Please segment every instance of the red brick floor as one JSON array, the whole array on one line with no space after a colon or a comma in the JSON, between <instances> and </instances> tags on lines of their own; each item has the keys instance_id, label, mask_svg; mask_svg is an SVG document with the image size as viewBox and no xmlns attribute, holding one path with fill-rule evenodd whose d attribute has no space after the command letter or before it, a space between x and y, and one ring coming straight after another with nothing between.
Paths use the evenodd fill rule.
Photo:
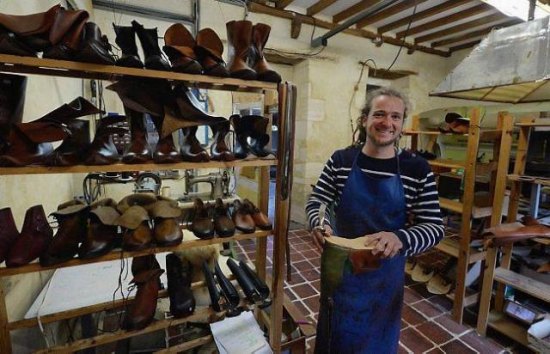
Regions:
<instances>
[{"instance_id":1,"label":"red brick floor","mask_svg":"<svg viewBox=\"0 0 550 354\"><path fill-rule=\"evenodd\" d=\"M489 331L488 337L480 337L475 330L475 316L471 314L465 314L465 324L460 325L453 320L450 314L452 303L446 296L430 294L426 289L425 284L415 282L407 275L402 316L402 324L399 353L448 353L459 354L480 353L484 354L495 353L529 353L529 350L494 332ZM319 307L320 283L320 254L315 248L310 239L309 233L304 230L294 230L289 232L291 266L292 270L292 279L285 281L285 293L291 300L303 313L311 323L315 326ZM254 240L245 240L237 243L234 249L237 257L245 256L253 261L254 255ZM271 266L272 239L268 239L268 267ZM308 339L308 348L313 347L314 337Z\"/></svg>"}]
</instances>

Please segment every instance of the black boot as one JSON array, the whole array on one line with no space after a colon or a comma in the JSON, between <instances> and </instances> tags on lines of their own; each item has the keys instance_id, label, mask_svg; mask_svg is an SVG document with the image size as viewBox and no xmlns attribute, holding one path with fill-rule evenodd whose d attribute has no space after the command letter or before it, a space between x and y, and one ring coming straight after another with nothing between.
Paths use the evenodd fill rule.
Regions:
<instances>
[{"instance_id":1,"label":"black boot","mask_svg":"<svg viewBox=\"0 0 550 354\"><path fill-rule=\"evenodd\" d=\"M243 159L247 158L250 154L250 147L248 143L247 139L250 134L250 127L244 124L246 123L241 116L237 114L230 116L230 121L233 126L235 133L235 143L233 151L234 155L237 159Z\"/></svg>"},{"instance_id":2,"label":"black boot","mask_svg":"<svg viewBox=\"0 0 550 354\"><path fill-rule=\"evenodd\" d=\"M132 21L132 25L141 43L145 58L145 67L149 69L158 70L162 70L167 71L171 69L169 62L163 57L158 43L158 37L157 28L146 29L140 24L136 20Z\"/></svg>"},{"instance_id":3,"label":"black boot","mask_svg":"<svg viewBox=\"0 0 550 354\"><path fill-rule=\"evenodd\" d=\"M209 127L212 129L213 135L213 139L214 141L210 147L211 157L212 160L225 161L234 161L235 157L228 147L225 140L230 128L230 124L228 120L218 124L214 124Z\"/></svg>"},{"instance_id":4,"label":"black boot","mask_svg":"<svg viewBox=\"0 0 550 354\"><path fill-rule=\"evenodd\" d=\"M116 43L122 51L121 57L116 61L116 65L126 67L143 68L144 65L139 56L136 44L134 27L117 26L113 22L113 27L116 34L116 38L115 41Z\"/></svg>"},{"instance_id":5,"label":"black boot","mask_svg":"<svg viewBox=\"0 0 550 354\"><path fill-rule=\"evenodd\" d=\"M74 59L76 61L93 63L105 65L115 65L115 58L110 54L111 46L106 35L102 35L100 28L93 22L87 22L84 27L83 45Z\"/></svg>"},{"instance_id":6,"label":"black boot","mask_svg":"<svg viewBox=\"0 0 550 354\"><path fill-rule=\"evenodd\" d=\"M7 148L7 141L13 124L21 123L23 114L27 79L26 76L7 74L2 73L0 76L0 154L4 153Z\"/></svg>"},{"instance_id":7,"label":"black boot","mask_svg":"<svg viewBox=\"0 0 550 354\"><path fill-rule=\"evenodd\" d=\"M267 133L267 128L269 123L269 119L265 117L261 116L253 115L243 116L243 120L247 123L244 124L251 126L250 135L250 149L253 154L261 158L274 158L271 150L268 146L271 137Z\"/></svg>"},{"instance_id":8,"label":"black boot","mask_svg":"<svg viewBox=\"0 0 550 354\"><path fill-rule=\"evenodd\" d=\"M166 256L166 261L168 285L168 290L170 301L170 311L173 316L177 318L185 317L193 313L195 306L195 299L191 290L191 264L187 261L182 262L178 256L172 253Z\"/></svg>"}]
</instances>

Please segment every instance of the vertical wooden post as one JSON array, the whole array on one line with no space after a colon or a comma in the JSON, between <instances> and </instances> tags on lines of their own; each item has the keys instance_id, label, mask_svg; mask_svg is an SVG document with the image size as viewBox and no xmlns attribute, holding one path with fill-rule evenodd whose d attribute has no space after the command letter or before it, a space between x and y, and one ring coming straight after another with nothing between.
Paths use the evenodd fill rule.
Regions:
<instances>
[{"instance_id":1,"label":"vertical wooden post","mask_svg":"<svg viewBox=\"0 0 550 354\"><path fill-rule=\"evenodd\" d=\"M8 326L8 317L6 305L5 300L4 286L0 285L0 353L4 353L8 354L12 352L10 333ZM0 283L2 280L0 278Z\"/></svg>"}]
</instances>

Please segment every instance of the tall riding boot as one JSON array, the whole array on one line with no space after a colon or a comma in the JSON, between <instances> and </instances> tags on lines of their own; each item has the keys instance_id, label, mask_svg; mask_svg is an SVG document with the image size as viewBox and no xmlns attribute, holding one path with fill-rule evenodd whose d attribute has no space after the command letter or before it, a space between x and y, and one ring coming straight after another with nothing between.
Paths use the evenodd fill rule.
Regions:
<instances>
[{"instance_id":1,"label":"tall riding boot","mask_svg":"<svg viewBox=\"0 0 550 354\"><path fill-rule=\"evenodd\" d=\"M253 154L261 158L274 158L271 150L268 146L271 137L267 133L267 128L269 123L269 119L265 117L256 115L250 115L242 117L245 122L245 124L251 127L250 134L250 149Z\"/></svg>"},{"instance_id":2,"label":"tall riding boot","mask_svg":"<svg viewBox=\"0 0 550 354\"><path fill-rule=\"evenodd\" d=\"M252 52L249 58L249 64L257 73L257 80L279 83L281 80L281 76L276 72L270 68L266 60L263 52L270 33L271 28L268 24L258 23L252 27Z\"/></svg>"},{"instance_id":3,"label":"tall riding boot","mask_svg":"<svg viewBox=\"0 0 550 354\"><path fill-rule=\"evenodd\" d=\"M40 255L40 264L43 266L49 266L64 262L72 258L77 254L79 245L84 240L86 233L86 226L88 211L88 206L82 203L76 203L60 209L51 214L58 220L58 229L53 239L49 244L45 252Z\"/></svg>"},{"instance_id":4,"label":"tall riding boot","mask_svg":"<svg viewBox=\"0 0 550 354\"><path fill-rule=\"evenodd\" d=\"M191 290L191 264L187 261L182 262L178 256L170 252L166 257L167 276L168 284L168 292L170 300L170 311L173 316L177 318L181 318L190 315L195 310L195 299Z\"/></svg>"},{"instance_id":5,"label":"tall riding boot","mask_svg":"<svg viewBox=\"0 0 550 354\"><path fill-rule=\"evenodd\" d=\"M247 65L248 58L250 54L252 27L252 22L244 20L242 21L231 21L226 23L229 47L229 70L231 77L233 77L248 80L255 80L257 76L257 73Z\"/></svg>"},{"instance_id":6,"label":"tall riding boot","mask_svg":"<svg viewBox=\"0 0 550 354\"><path fill-rule=\"evenodd\" d=\"M123 162L129 164L139 164L151 161L152 157L152 151L148 141L148 134L145 125L145 117L143 113L131 109L125 106L125 111L126 115L129 119L131 139L129 146L125 150L122 159Z\"/></svg>"},{"instance_id":7,"label":"tall riding boot","mask_svg":"<svg viewBox=\"0 0 550 354\"><path fill-rule=\"evenodd\" d=\"M197 125L192 127L182 129L183 137L182 141L180 143L181 153L183 161L196 162L206 162L210 160L210 158L207 152L201 145L199 141L196 137Z\"/></svg>"},{"instance_id":8,"label":"tall riding boot","mask_svg":"<svg viewBox=\"0 0 550 354\"><path fill-rule=\"evenodd\" d=\"M250 134L251 128L250 126L245 124L245 122L241 116L237 114L235 114L229 117L230 122L233 126L235 134L235 144L233 150L234 156L238 159L244 159L250 156L250 147L248 143L247 139Z\"/></svg>"},{"instance_id":9,"label":"tall riding boot","mask_svg":"<svg viewBox=\"0 0 550 354\"><path fill-rule=\"evenodd\" d=\"M224 61L222 56L223 50L223 44L217 33L210 28L206 28L199 31L196 38L196 44L194 50L203 69L204 74L221 77L229 77L229 72Z\"/></svg>"},{"instance_id":10,"label":"tall riding boot","mask_svg":"<svg viewBox=\"0 0 550 354\"><path fill-rule=\"evenodd\" d=\"M122 51L120 58L116 60L116 65L120 66L138 68L143 68L144 65L139 56L135 36L135 30L133 26L118 26L113 23L113 26L116 36L115 42Z\"/></svg>"},{"instance_id":11,"label":"tall riding boot","mask_svg":"<svg viewBox=\"0 0 550 354\"><path fill-rule=\"evenodd\" d=\"M213 139L214 141L210 147L210 155L212 160L223 161L231 161L235 160L235 156L233 154L230 150L226 143L226 137L229 132L230 126L230 121L224 121L224 122L216 124L211 125L210 127L213 133Z\"/></svg>"},{"instance_id":12,"label":"tall riding boot","mask_svg":"<svg viewBox=\"0 0 550 354\"><path fill-rule=\"evenodd\" d=\"M193 49L196 44L195 40L192 35L183 24L177 23L170 26L166 31L164 35L165 46L163 48L164 51L168 56L172 65L172 71L193 74L202 74L202 68Z\"/></svg>"},{"instance_id":13,"label":"tall riding boot","mask_svg":"<svg viewBox=\"0 0 550 354\"><path fill-rule=\"evenodd\" d=\"M127 133L129 129L115 126L117 124L125 121L126 117L119 115L112 116L107 116L100 119L98 125L94 139L90 145L85 157L84 164L89 165L107 165L120 161L120 155L113 141L112 135L117 134L121 136Z\"/></svg>"},{"instance_id":14,"label":"tall riding boot","mask_svg":"<svg viewBox=\"0 0 550 354\"><path fill-rule=\"evenodd\" d=\"M163 70L167 71L170 70L170 65L168 61L163 57L160 49L158 43L158 37L157 28L146 29L140 24L136 20L132 21L132 25L141 43L145 58L145 67L149 69L158 70Z\"/></svg>"},{"instance_id":15,"label":"tall riding boot","mask_svg":"<svg viewBox=\"0 0 550 354\"><path fill-rule=\"evenodd\" d=\"M179 129L193 126L204 125L209 125L219 123L226 120L222 117L209 115L202 107L203 106L200 101L196 98L192 91L183 84L179 84L173 88L172 95L175 104L171 112L165 112L162 124L162 131L160 136L164 137Z\"/></svg>"},{"instance_id":16,"label":"tall riding boot","mask_svg":"<svg viewBox=\"0 0 550 354\"><path fill-rule=\"evenodd\" d=\"M2 73L0 76L0 154L4 153L7 148L7 140L10 134L12 125L16 123L21 123L23 114L26 88L27 78L26 76L15 75Z\"/></svg>"},{"instance_id":17,"label":"tall riding boot","mask_svg":"<svg viewBox=\"0 0 550 354\"><path fill-rule=\"evenodd\" d=\"M82 47L78 52L76 56L73 60L83 62L93 63L105 65L115 65L115 58L110 54L111 49L112 49L107 37L101 33L99 26L93 22L86 22L84 29L84 34Z\"/></svg>"},{"instance_id":18,"label":"tall riding boot","mask_svg":"<svg viewBox=\"0 0 550 354\"><path fill-rule=\"evenodd\" d=\"M12 213L10 208L4 208L0 210L0 225L3 225L0 229L0 263L2 263L6 258L11 248L15 243L19 235Z\"/></svg>"},{"instance_id":19,"label":"tall riding boot","mask_svg":"<svg viewBox=\"0 0 550 354\"><path fill-rule=\"evenodd\" d=\"M25 265L37 258L45 251L52 239L53 231L48 222L42 205L35 205L26 211L24 222L21 233L11 248L6 259L6 265L9 267L16 267Z\"/></svg>"},{"instance_id":20,"label":"tall riding boot","mask_svg":"<svg viewBox=\"0 0 550 354\"><path fill-rule=\"evenodd\" d=\"M152 270L141 272L135 276L131 283L137 284L137 293L130 309L127 310L122 328L129 330L138 330L144 328L153 321L157 304L158 291L160 290L159 283L159 279L164 270L160 269Z\"/></svg>"}]
</instances>

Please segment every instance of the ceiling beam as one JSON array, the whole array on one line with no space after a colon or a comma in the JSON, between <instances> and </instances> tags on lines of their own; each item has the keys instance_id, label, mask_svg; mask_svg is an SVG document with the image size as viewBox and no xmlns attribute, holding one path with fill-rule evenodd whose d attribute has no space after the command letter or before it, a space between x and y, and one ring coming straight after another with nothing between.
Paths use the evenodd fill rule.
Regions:
<instances>
[{"instance_id":1,"label":"ceiling beam","mask_svg":"<svg viewBox=\"0 0 550 354\"><path fill-rule=\"evenodd\" d=\"M379 12L362 20L357 23L357 28L362 28L366 26L397 14L410 8L425 2L429 0L405 0L405 1L385 10Z\"/></svg>"},{"instance_id":2,"label":"ceiling beam","mask_svg":"<svg viewBox=\"0 0 550 354\"><path fill-rule=\"evenodd\" d=\"M482 4L472 7L462 11L421 25L405 30L396 33L396 38L401 38L408 34L408 36L420 33L458 21L462 20L465 18L483 13L490 10L495 10L492 6L482 3Z\"/></svg>"},{"instance_id":3,"label":"ceiling beam","mask_svg":"<svg viewBox=\"0 0 550 354\"><path fill-rule=\"evenodd\" d=\"M417 13L413 16L408 16L378 28L378 33L381 34L392 30L406 25L410 22L415 22L438 14L449 10L454 8L460 6L467 4L471 2L471 0L458 0L454 1L448 1L438 5Z\"/></svg>"},{"instance_id":4,"label":"ceiling beam","mask_svg":"<svg viewBox=\"0 0 550 354\"><path fill-rule=\"evenodd\" d=\"M376 4L380 0L363 0L358 3L334 15L332 20L335 24L362 11Z\"/></svg>"},{"instance_id":5,"label":"ceiling beam","mask_svg":"<svg viewBox=\"0 0 550 354\"><path fill-rule=\"evenodd\" d=\"M307 8L306 14L309 16L312 16L318 13L331 5L337 1L338 0L320 0L311 6Z\"/></svg>"},{"instance_id":6,"label":"ceiling beam","mask_svg":"<svg viewBox=\"0 0 550 354\"><path fill-rule=\"evenodd\" d=\"M466 40L476 38L474 37L484 36L490 33L494 29L511 26L517 22L514 21L509 21L497 25L493 25L489 27L475 31L470 32L454 37L438 41L431 43L431 48L438 47L447 46L454 43L461 42Z\"/></svg>"},{"instance_id":7,"label":"ceiling beam","mask_svg":"<svg viewBox=\"0 0 550 354\"><path fill-rule=\"evenodd\" d=\"M286 11L252 2L249 2L248 7L249 11L287 19L290 21L296 16L304 23L310 25L331 30L337 27L337 24L312 18L308 16L297 14L292 14ZM387 36L381 36L376 33L361 29L349 28L342 31L344 33L367 39L376 39L381 37L384 43L400 46L402 45L408 49L415 50L444 57L450 56L450 52L431 48L406 42Z\"/></svg>"},{"instance_id":8,"label":"ceiling beam","mask_svg":"<svg viewBox=\"0 0 550 354\"><path fill-rule=\"evenodd\" d=\"M280 0L276 2L275 6L279 9L283 9L285 8L293 2L293 0Z\"/></svg>"},{"instance_id":9,"label":"ceiling beam","mask_svg":"<svg viewBox=\"0 0 550 354\"><path fill-rule=\"evenodd\" d=\"M445 37L457 33L462 32L468 28L472 28L499 21L506 19L507 18L500 13L496 13L486 17L478 19L464 23L438 31L422 36L415 38L415 43L417 44L430 41L434 39Z\"/></svg>"},{"instance_id":10,"label":"ceiling beam","mask_svg":"<svg viewBox=\"0 0 550 354\"><path fill-rule=\"evenodd\" d=\"M481 42L481 40L476 40L471 42L465 43L448 49L452 52L464 49L469 48Z\"/></svg>"}]
</instances>

